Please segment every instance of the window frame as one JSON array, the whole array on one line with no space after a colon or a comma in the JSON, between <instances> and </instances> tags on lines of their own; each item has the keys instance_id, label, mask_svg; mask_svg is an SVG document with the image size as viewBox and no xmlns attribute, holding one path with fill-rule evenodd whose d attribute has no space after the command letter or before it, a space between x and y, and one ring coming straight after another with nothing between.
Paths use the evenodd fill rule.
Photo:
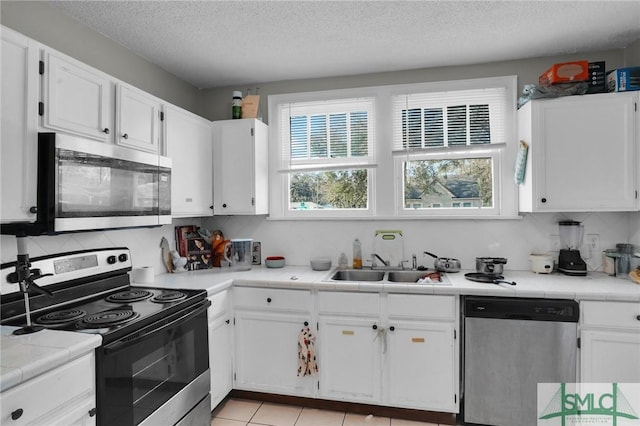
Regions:
<instances>
[{"instance_id":1,"label":"window frame","mask_svg":"<svg viewBox=\"0 0 640 426\"><path fill-rule=\"evenodd\" d=\"M503 166L502 153L507 146L504 144L483 145L484 149L477 148L469 149L435 149L430 152L418 152L406 153L396 152L394 156L394 167L395 173L398 177L395 193L396 216L401 217L420 217L447 216L470 217L499 216L502 203L501 179ZM414 209L405 209L404 188L404 162L409 161L434 160L463 159L471 159L474 158L492 158L493 207L445 207Z\"/></svg>"},{"instance_id":2,"label":"window frame","mask_svg":"<svg viewBox=\"0 0 640 426\"><path fill-rule=\"evenodd\" d=\"M270 145L269 152L270 199L270 220L368 219L390 220L403 219L518 219L518 189L513 177L517 152L516 116L517 86L517 75L421 83L415 83L272 95L268 96ZM288 210L289 196L287 174L282 172L280 122L279 105L283 103L335 100L360 97L375 97L374 122L370 123L375 133L375 164L368 165L368 208L364 210L339 209L335 210ZM428 149L433 153L398 151L394 151L393 99L398 95L431 91L437 92L487 88L505 87L504 144L485 144ZM447 152L461 154L466 152L471 159L476 151L481 152L491 147L494 157L494 207L489 209L445 208L419 210L415 212L405 212L403 196L403 174L400 159L407 155L419 156L424 155L430 159Z\"/></svg>"}]
</instances>

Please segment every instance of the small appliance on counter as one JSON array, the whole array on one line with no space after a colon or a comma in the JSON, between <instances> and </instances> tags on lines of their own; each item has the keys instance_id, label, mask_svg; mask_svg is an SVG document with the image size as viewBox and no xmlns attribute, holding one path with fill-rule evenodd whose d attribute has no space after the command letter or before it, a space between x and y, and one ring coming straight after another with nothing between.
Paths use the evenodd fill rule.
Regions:
<instances>
[{"instance_id":1,"label":"small appliance on counter","mask_svg":"<svg viewBox=\"0 0 640 426\"><path fill-rule=\"evenodd\" d=\"M225 260L229 262L231 269L235 271L243 271L250 270L252 266L252 259L253 261L252 251L253 239L232 239L225 245L224 256Z\"/></svg>"},{"instance_id":2,"label":"small appliance on counter","mask_svg":"<svg viewBox=\"0 0 640 426\"><path fill-rule=\"evenodd\" d=\"M538 254L534 253L529 256L530 266L531 271L537 274L550 274L553 270L554 264L553 257L548 254Z\"/></svg>"},{"instance_id":3,"label":"small appliance on counter","mask_svg":"<svg viewBox=\"0 0 640 426\"><path fill-rule=\"evenodd\" d=\"M587 276L587 267L586 263L582 258L579 249L581 247L583 235L583 226L581 222L568 220L559 222L559 234L561 246L558 261L558 269L561 273L572 276Z\"/></svg>"}]
</instances>

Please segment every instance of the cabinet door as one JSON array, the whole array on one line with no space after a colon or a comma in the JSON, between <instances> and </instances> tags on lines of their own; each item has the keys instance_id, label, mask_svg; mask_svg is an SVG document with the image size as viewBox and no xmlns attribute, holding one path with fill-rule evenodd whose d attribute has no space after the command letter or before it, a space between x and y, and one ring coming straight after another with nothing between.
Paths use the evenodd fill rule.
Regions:
<instances>
[{"instance_id":1,"label":"cabinet door","mask_svg":"<svg viewBox=\"0 0 640 426\"><path fill-rule=\"evenodd\" d=\"M235 388L245 390L269 392L300 396L311 396L315 378L309 376L303 377L297 377L298 361L298 336L304 326L304 322L309 320L308 316L285 314L276 314L260 312L237 311L235 317L235 333L236 343Z\"/></svg>"},{"instance_id":2,"label":"cabinet door","mask_svg":"<svg viewBox=\"0 0 640 426\"><path fill-rule=\"evenodd\" d=\"M640 382L640 332L624 332L597 330L582 330L581 335L581 382L624 383L635 383Z\"/></svg>"},{"instance_id":3,"label":"cabinet door","mask_svg":"<svg viewBox=\"0 0 640 426\"><path fill-rule=\"evenodd\" d=\"M76 425L95 424L95 419L88 411L95 407L95 355L91 353L72 360L55 369L46 372L3 392L1 396L0 419L0 424L29 425ZM20 418L15 421L11 421L12 413L22 409Z\"/></svg>"},{"instance_id":4,"label":"cabinet door","mask_svg":"<svg viewBox=\"0 0 640 426\"><path fill-rule=\"evenodd\" d=\"M320 316L318 335L318 357L320 377L319 390L319 395L323 398L365 402L379 402L380 398L381 362L381 352L384 341L384 331L380 326L376 318L367 318Z\"/></svg>"},{"instance_id":5,"label":"cabinet door","mask_svg":"<svg viewBox=\"0 0 640 426\"><path fill-rule=\"evenodd\" d=\"M172 159L172 217L194 217L211 216L213 212L213 178L211 122L194 114L173 106L165 106L165 121L164 119L166 155Z\"/></svg>"},{"instance_id":6,"label":"cabinet door","mask_svg":"<svg viewBox=\"0 0 640 426\"><path fill-rule=\"evenodd\" d=\"M233 386L233 361L231 320L226 314L209 323L209 358L211 381L211 411L222 401L231 390Z\"/></svg>"},{"instance_id":7,"label":"cabinet door","mask_svg":"<svg viewBox=\"0 0 640 426\"><path fill-rule=\"evenodd\" d=\"M213 131L214 145L214 215L235 215L264 214L268 213L268 178L267 125L253 118L243 120L231 120L215 122Z\"/></svg>"},{"instance_id":8,"label":"cabinet door","mask_svg":"<svg viewBox=\"0 0 640 426\"><path fill-rule=\"evenodd\" d=\"M81 63L54 52L45 51L44 56L45 67L44 78L44 113L42 123L43 127L54 130L67 132L106 142L111 140L114 107L114 82L105 75L96 70Z\"/></svg>"},{"instance_id":9,"label":"cabinet door","mask_svg":"<svg viewBox=\"0 0 640 426\"><path fill-rule=\"evenodd\" d=\"M534 159L533 175L538 189L534 193L533 205L540 211L630 211L636 209L635 156L634 130L636 117L635 105L637 94L609 94L578 96L536 102L533 107L533 139L531 148Z\"/></svg>"},{"instance_id":10,"label":"cabinet door","mask_svg":"<svg viewBox=\"0 0 640 426\"><path fill-rule=\"evenodd\" d=\"M394 321L390 320L388 331L388 349L386 363L386 369L389 386L384 387L389 391L387 397L390 404L394 406L433 410L437 411L456 412L457 402L457 380L455 354L454 325L449 323Z\"/></svg>"},{"instance_id":11,"label":"cabinet door","mask_svg":"<svg viewBox=\"0 0 640 426\"><path fill-rule=\"evenodd\" d=\"M37 113L38 91L38 47L35 42L15 32L3 27L1 34L2 38L1 53L1 112L0 136L1 140L0 153L1 190L2 198L0 216L2 222L35 221L37 215L29 210L36 207L37 181Z\"/></svg>"},{"instance_id":12,"label":"cabinet door","mask_svg":"<svg viewBox=\"0 0 640 426\"><path fill-rule=\"evenodd\" d=\"M114 140L116 144L154 153L160 153L160 115L162 108L162 104L160 100L142 91L130 86L119 84L117 90L117 133Z\"/></svg>"}]
</instances>

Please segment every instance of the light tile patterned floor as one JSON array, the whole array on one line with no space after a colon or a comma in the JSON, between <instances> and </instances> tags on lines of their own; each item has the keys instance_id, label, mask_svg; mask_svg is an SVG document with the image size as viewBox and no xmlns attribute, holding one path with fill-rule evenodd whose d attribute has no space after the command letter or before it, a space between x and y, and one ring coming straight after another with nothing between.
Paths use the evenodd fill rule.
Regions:
<instances>
[{"instance_id":1,"label":"light tile patterned floor","mask_svg":"<svg viewBox=\"0 0 640 426\"><path fill-rule=\"evenodd\" d=\"M214 411L211 426L438 426L437 424L382 417L371 416L294 406L284 405L255 401L236 399L229 399Z\"/></svg>"}]
</instances>

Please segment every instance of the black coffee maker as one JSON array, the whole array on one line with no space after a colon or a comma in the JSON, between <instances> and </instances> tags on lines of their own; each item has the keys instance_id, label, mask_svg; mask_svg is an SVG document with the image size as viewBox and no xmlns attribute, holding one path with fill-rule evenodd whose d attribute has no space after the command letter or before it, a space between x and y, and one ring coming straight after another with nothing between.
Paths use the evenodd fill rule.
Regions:
<instances>
[{"instance_id":1,"label":"black coffee maker","mask_svg":"<svg viewBox=\"0 0 640 426\"><path fill-rule=\"evenodd\" d=\"M561 247L558 260L558 270L564 274L574 276L587 276L587 267L586 263L582 258L579 250L582 244L583 234L583 225L577 221L561 221L559 224L559 234Z\"/></svg>"}]
</instances>

